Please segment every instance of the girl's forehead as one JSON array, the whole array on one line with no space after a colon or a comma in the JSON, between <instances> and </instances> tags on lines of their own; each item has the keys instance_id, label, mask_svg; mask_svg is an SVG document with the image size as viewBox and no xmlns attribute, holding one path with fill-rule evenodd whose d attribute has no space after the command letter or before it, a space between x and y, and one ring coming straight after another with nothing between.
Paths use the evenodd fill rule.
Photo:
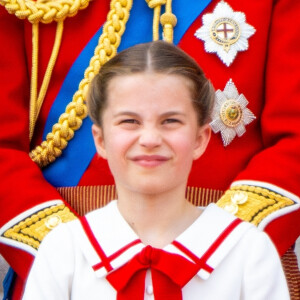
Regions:
<instances>
[{"instance_id":1,"label":"girl's forehead","mask_svg":"<svg viewBox=\"0 0 300 300\"><path fill-rule=\"evenodd\" d=\"M186 83L191 81L186 77L182 75L178 74L168 73L164 73L152 71L144 71L146 72L141 72L129 74L116 75L110 80L109 85L110 87L119 84L119 85L123 83L128 84L137 82L142 83L164 82L175 82L173 81L179 82Z\"/></svg>"},{"instance_id":2,"label":"girl's forehead","mask_svg":"<svg viewBox=\"0 0 300 300\"><path fill-rule=\"evenodd\" d=\"M188 87L184 78L181 76L165 74L156 74L141 73L137 74L122 76L118 76L111 80L108 91L108 97L116 95L125 97L130 96L137 95L141 96L145 98L149 95L159 95L163 93L165 97L166 96L174 96L175 93L188 94Z\"/></svg>"},{"instance_id":3,"label":"girl's forehead","mask_svg":"<svg viewBox=\"0 0 300 300\"><path fill-rule=\"evenodd\" d=\"M190 95L191 87L192 85L189 79L188 79L183 76L175 74L170 74L151 72L144 72L140 73L122 75L118 75L111 79L108 85L107 93L108 99L112 95L123 95L124 97L130 94L136 94L141 93L142 95L146 93L156 94L163 93L171 95L179 91L186 94Z\"/></svg>"},{"instance_id":4,"label":"girl's forehead","mask_svg":"<svg viewBox=\"0 0 300 300\"><path fill-rule=\"evenodd\" d=\"M166 74L146 74L142 73L126 76L118 76L111 81L107 97L107 104L106 108L110 115L116 115L124 113L137 114L145 116L150 114L155 115L163 115L172 112L182 114L192 113L195 111L188 86L185 81L181 76Z\"/></svg>"}]
</instances>

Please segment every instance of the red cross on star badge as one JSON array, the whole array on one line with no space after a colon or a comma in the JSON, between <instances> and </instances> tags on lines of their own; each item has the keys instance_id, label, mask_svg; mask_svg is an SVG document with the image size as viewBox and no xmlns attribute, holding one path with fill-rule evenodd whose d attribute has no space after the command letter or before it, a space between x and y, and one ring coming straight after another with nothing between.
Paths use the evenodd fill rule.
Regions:
<instances>
[{"instance_id":1,"label":"red cross on star badge","mask_svg":"<svg viewBox=\"0 0 300 300\"><path fill-rule=\"evenodd\" d=\"M244 51L248 49L248 38L252 36L255 32L254 27L246 23L246 18L244 13L240 12L236 12L224 1L220 1L217 5L212 13L203 15L203 26L194 33L196 37L204 41L205 50L210 53L216 53L218 56L226 66L230 66L239 51Z\"/></svg>"}]
</instances>

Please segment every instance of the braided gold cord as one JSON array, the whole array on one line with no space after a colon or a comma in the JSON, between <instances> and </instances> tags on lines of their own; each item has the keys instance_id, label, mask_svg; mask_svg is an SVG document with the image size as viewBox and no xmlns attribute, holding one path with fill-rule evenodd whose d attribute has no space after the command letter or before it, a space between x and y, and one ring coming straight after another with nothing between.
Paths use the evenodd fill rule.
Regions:
<instances>
[{"instance_id":1,"label":"braided gold cord","mask_svg":"<svg viewBox=\"0 0 300 300\"><path fill-rule=\"evenodd\" d=\"M40 0L35 1L31 0L0 0L0 4L5 7L8 12L15 15L21 19L26 19L33 24L41 22L46 24L55 21L62 21L66 18L76 15L78 11L83 9L87 7L90 1L91 0L54 0L50 1Z\"/></svg>"},{"instance_id":2,"label":"braided gold cord","mask_svg":"<svg viewBox=\"0 0 300 300\"><path fill-rule=\"evenodd\" d=\"M58 122L52 128L52 132L47 135L46 140L42 142L42 144L31 151L30 155L31 159L41 167L43 167L54 161L58 157L62 154L62 150L67 146L69 140L73 138L74 132L80 128L82 124L82 120L87 116L87 110L85 100L89 84L104 63L111 58L117 53L117 49L121 41L121 37L125 30L125 26L128 20L130 10L132 6L132 0L112 0L110 12L108 13L107 20L103 28L103 32L99 39L99 42L94 54L90 61L89 67L85 70L84 77L80 83L78 91L74 95L71 103L68 104L64 113L60 117Z\"/></svg>"}]
</instances>

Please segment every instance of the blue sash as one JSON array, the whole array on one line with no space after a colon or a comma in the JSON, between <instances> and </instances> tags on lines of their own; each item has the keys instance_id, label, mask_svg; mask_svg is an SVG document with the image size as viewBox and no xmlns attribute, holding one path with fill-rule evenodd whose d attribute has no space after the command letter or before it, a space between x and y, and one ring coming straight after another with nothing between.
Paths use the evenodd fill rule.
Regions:
<instances>
[{"instance_id":1,"label":"blue sash","mask_svg":"<svg viewBox=\"0 0 300 300\"><path fill-rule=\"evenodd\" d=\"M3 281L3 300L10 300L12 296L13 285L16 275L12 268L9 268L7 273Z\"/></svg>"}]
</instances>

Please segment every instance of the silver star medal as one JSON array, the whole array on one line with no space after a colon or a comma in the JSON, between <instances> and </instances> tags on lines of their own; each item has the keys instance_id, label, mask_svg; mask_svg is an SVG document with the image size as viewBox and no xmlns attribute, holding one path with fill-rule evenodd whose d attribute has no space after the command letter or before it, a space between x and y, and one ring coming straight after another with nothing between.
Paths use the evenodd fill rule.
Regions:
<instances>
[{"instance_id":1,"label":"silver star medal","mask_svg":"<svg viewBox=\"0 0 300 300\"><path fill-rule=\"evenodd\" d=\"M217 5L212 13L204 14L202 20L204 25L195 32L195 36L205 42L204 46L206 51L210 53L216 53L226 66L230 66L236 56L238 51L244 51L248 49L248 38L252 36L255 32L254 27L246 23L246 17L244 13L240 12L236 12L224 1L220 1Z\"/></svg>"},{"instance_id":2,"label":"silver star medal","mask_svg":"<svg viewBox=\"0 0 300 300\"><path fill-rule=\"evenodd\" d=\"M239 94L237 88L230 78L225 87L224 91L218 90L216 92L215 104L212 115L213 120L210 125L214 133L222 132L221 134L224 146L228 146L236 136L241 137L246 131L245 125L247 125L252 122L256 118L254 114L247 108L248 103L249 103L243 94Z\"/></svg>"}]
</instances>

